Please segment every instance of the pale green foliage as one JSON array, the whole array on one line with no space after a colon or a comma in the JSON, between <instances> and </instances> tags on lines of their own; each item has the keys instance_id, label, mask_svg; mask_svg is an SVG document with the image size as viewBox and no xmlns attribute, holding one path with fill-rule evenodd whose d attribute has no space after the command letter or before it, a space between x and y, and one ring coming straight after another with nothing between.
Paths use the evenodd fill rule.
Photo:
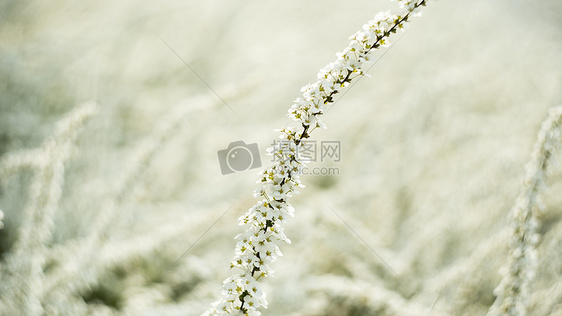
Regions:
<instances>
[{"instance_id":1,"label":"pale green foliage","mask_svg":"<svg viewBox=\"0 0 562 316\"><path fill-rule=\"evenodd\" d=\"M3 303L7 304L7 309L2 312L8 314L21 313L25 315L36 315L42 313L41 299L46 294L43 290L43 269L48 250L45 246L51 242L54 225L52 219L58 207L62 194L64 179L65 162L69 158L72 144L83 121L93 114L96 110L96 104L91 102L79 107L59 122L54 136L46 140L38 151L34 151L33 174L28 201L23 212L23 220L18 230L18 236L7 259L3 282L4 290ZM16 168L9 162L18 160L7 157L8 165L11 169ZM28 164L27 159L23 159L21 164Z\"/></svg>"},{"instance_id":2,"label":"pale green foliage","mask_svg":"<svg viewBox=\"0 0 562 316\"><path fill-rule=\"evenodd\" d=\"M537 141L534 146L531 160L526 167L526 173L523 183L524 187L517 199L511 215L511 239L509 245L510 249L508 262L504 269L504 278L496 290L497 299L489 314L494 315L512 315L521 316L527 314L527 307L536 273L537 261L537 247L540 237L538 230L540 226L539 219L545 211L542 194L546 187L546 178L555 155L557 147L561 140L562 106L550 109L548 118L544 121L539 132Z\"/></svg>"},{"instance_id":3,"label":"pale green foliage","mask_svg":"<svg viewBox=\"0 0 562 316\"><path fill-rule=\"evenodd\" d=\"M263 154L277 136L273 129L292 123L285 115L301 88L349 42L348 38L377 12L397 6L387 1L325 1L243 2L167 0L140 5L133 1L77 2L62 0L40 3L25 0L0 3L0 207L4 226L0 231L0 314L17 315L24 310L44 310L44 315L200 315L218 298L240 227L236 221L253 204L257 169L222 177L215 153L235 139L258 143ZM390 50L349 92L322 116L328 130L315 131L316 140L341 140L342 158L339 176L303 176L306 188L292 200L296 216L287 223L285 233L292 240L274 266L275 276L262 282L269 304L263 315L319 316L324 315L485 315L496 299L494 292L504 276L500 271L509 261L513 209L536 136L550 108L562 101L560 1L446 1L433 1ZM562 220L562 171L559 152L553 158L543 194L544 211L537 217L536 271L527 294L527 315L560 315L562 298ZM33 199L40 160L51 160L42 147L57 137L56 124L85 100L96 100L100 110L86 121L67 153L63 168L41 192L58 188L49 199ZM24 252L21 266L15 268L21 232L39 201L50 211L37 218L45 235L37 236L39 253ZM157 37L162 37L239 115L235 115ZM216 223L175 266L176 260ZM374 249L399 276L393 273L369 248ZM33 275L21 276L33 264ZM263 165L269 165L268 156L262 155ZM353 233L332 209L358 234ZM31 304L21 302L34 297Z\"/></svg>"}]
</instances>

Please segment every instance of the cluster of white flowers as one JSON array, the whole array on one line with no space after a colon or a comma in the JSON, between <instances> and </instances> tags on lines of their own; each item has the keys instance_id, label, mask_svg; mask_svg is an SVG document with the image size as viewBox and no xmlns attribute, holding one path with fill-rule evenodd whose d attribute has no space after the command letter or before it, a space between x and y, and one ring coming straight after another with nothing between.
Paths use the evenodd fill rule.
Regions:
<instances>
[{"instance_id":1,"label":"cluster of white flowers","mask_svg":"<svg viewBox=\"0 0 562 316\"><path fill-rule=\"evenodd\" d=\"M409 13L413 14L420 15L422 14L419 11L419 7L425 5L424 1L414 1L408 0L410 1L400 0L390 0L399 2L400 8L407 8Z\"/></svg>"},{"instance_id":2,"label":"cluster of white flowers","mask_svg":"<svg viewBox=\"0 0 562 316\"><path fill-rule=\"evenodd\" d=\"M2 221L2 220L4 217L4 215L2 211L0 209L0 229L2 229L4 225Z\"/></svg>"},{"instance_id":3,"label":"cluster of white flowers","mask_svg":"<svg viewBox=\"0 0 562 316\"><path fill-rule=\"evenodd\" d=\"M536 247L540 239L538 232L539 224L538 218L546 209L542 202L541 195L546 186L545 182L547 173L557 146L562 138L560 128L562 124L562 105L551 109L548 118L544 121L533 149L531 161L526 165L526 174L523 183L524 187L517 199L511 214L511 235L509 259L507 264L503 269L504 278L494 292L497 298L488 315L526 315L526 307L528 303L528 298L531 293L530 287L535 275L537 264L537 252Z\"/></svg>"},{"instance_id":4,"label":"cluster of white flowers","mask_svg":"<svg viewBox=\"0 0 562 316\"><path fill-rule=\"evenodd\" d=\"M237 268L239 272L226 279L222 292L223 298L214 304L212 309L208 311L205 315L219 315L240 312L244 315L260 315L258 307L267 307L267 299L258 280L263 277L272 276L273 272L270 265L282 254L277 244L280 241L291 243L284 233L283 222L294 215L294 208L287 202L287 198L298 193L297 189L303 186L299 179L299 170L301 163L297 161L297 154L300 144L296 143L297 139L295 129L282 129L282 139L286 140L274 150L270 150L271 154L279 158L278 162L261 173L261 187L255 191L254 196L263 198L239 218L240 225L247 225L245 232L235 237L237 244L235 250L235 255L230 264L231 268Z\"/></svg>"},{"instance_id":5,"label":"cluster of white flowers","mask_svg":"<svg viewBox=\"0 0 562 316\"><path fill-rule=\"evenodd\" d=\"M420 6L425 5L426 0L418 1L400 1L401 6L407 8L401 15L395 15L388 12L380 13L360 31L350 37L351 41L344 51L336 54L337 59L319 71L317 81L302 88L302 97L297 98L289 111L289 116L302 125L302 131L292 127L279 129L281 141L277 147L268 149L269 153L277 158L275 164L262 172L260 181L261 186L253 196L263 198L239 219L241 225L247 225L246 231L235 238L237 242L235 256L231 262L231 268L241 270L224 281L222 296L204 315L223 315L227 314L260 315L258 307L267 307L266 295L257 281L263 277L271 276L273 272L270 266L282 254L277 244L280 241L291 243L285 235L282 223L289 217L294 216L294 209L286 200L298 191L303 186L299 179L300 172L304 166L303 161L298 157L298 153L302 148L304 139L308 138L313 130L318 127L325 128L324 124L320 121L319 116L325 113L327 104L332 103L334 95L342 88L346 87L354 79L365 74L363 70L364 64L370 60L370 53L377 48L389 46L388 37L400 29L404 29L404 24Z\"/></svg>"},{"instance_id":6,"label":"cluster of white flowers","mask_svg":"<svg viewBox=\"0 0 562 316\"><path fill-rule=\"evenodd\" d=\"M291 118L302 123L304 130L299 136L300 139L308 137L309 129L318 127L325 128L324 124L319 120L319 116L325 112L327 104L333 103L333 97L340 89L346 87L354 79L365 74L363 70L365 64L371 60L371 52L377 48L390 46L388 37L399 30L403 30L411 15L419 15L418 11L420 7L426 5L426 0L421 1L399 1L401 6L407 10L399 15L383 12L376 15L374 19L363 26L363 30L359 31L350 37L351 41L343 51L336 54L337 59L329 64L319 71L316 82L307 85L301 89L303 96L296 99L289 112Z\"/></svg>"}]
</instances>

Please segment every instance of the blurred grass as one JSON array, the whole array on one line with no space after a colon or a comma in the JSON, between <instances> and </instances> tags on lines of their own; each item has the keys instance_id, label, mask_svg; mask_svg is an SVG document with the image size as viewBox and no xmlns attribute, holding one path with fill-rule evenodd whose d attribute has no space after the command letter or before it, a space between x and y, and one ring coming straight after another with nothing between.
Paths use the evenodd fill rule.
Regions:
<instances>
[{"instance_id":1,"label":"blurred grass","mask_svg":"<svg viewBox=\"0 0 562 316\"><path fill-rule=\"evenodd\" d=\"M37 146L52 133L54 122L76 104L92 98L102 106L101 114L90 123L79 140L77 153L68 168L63 200L57 218L56 243L63 243L78 238L98 212L98 200L108 194L108 187L129 163L136 147L169 112L203 94L216 105L192 115L163 149L144 179L143 187L113 230L115 241L147 233L154 227L187 215L206 220L205 225L184 230L173 245L167 244L155 254L121 268L130 277L138 274L147 277L176 259L231 205L236 205L194 248L189 257L194 259L174 279L191 279L196 265L209 266L190 291L159 305L172 310L171 304L187 304L189 315L198 315L218 293L234 245L232 239L240 229L233 221L254 203L251 194L258 176L252 171L222 177L215 153L237 139L258 143L263 153L277 135L272 130L290 123L284 115L301 87L313 80L318 69L331 61L355 31L378 11L394 6L386 1L325 1L321 4L297 1L240 3L167 1L141 5L131 1L83 3L59 0L48 2L27 1L0 1L0 154ZM314 139L341 140L343 151L339 177L309 177L303 180L308 187L294 201L298 216L287 227L294 245L283 247L285 256L275 264L277 278L268 282L270 288L268 315L284 315L306 309L307 301L294 294L310 274L332 274L374 282L429 310L439 293L434 290L433 278L468 258L474 250L507 225L507 214L514 201L537 130L549 107L560 104L562 76L560 17L562 6L558 1L449 1L432 1L395 46L370 70L371 78L363 78L324 117L329 130L314 132ZM448 288L434 309L452 315L482 314L493 300L492 290L500 279L497 270L506 256L500 252L484 264L486 269L461 278L466 291ZM0 233L2 252L9 251L26 197L27 172L10 179L0 190L0 206L4 212L6 226ZM125 313L135 298L130 289L166 284L158 280L128 286L108 270L85 300L92 303L95 297ZM159 38L160 36L220 94L240 82L251 80L253 86L227 102L239 116L234 116ZM559 172L553 175L543 227L544 238L557 234L559 223ZM385 256L403 278L396 280L375 255L325 206L334 205L343 218L362 225L357 232ZM547 280L559 280L560 256L540 250L542 268L536 284L540 291L553 285ZM351 315L358 310L367 315L368 303L354 302L346 311ZM107 292L103 284L120 283ZM184 286L177 282L170 293Z\"/></svg>"}]
</instances>

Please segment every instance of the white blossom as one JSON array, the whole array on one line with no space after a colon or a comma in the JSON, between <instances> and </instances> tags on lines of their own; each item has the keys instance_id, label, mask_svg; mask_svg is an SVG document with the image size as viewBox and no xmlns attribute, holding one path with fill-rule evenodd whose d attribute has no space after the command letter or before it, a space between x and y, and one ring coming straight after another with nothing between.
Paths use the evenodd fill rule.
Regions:
<instances>
[{"instance_id":1,"label":"white blossom","mask_svg":"<svg viewBox=\"0 0 562 316\"><path fill-rule=\"evenodd\" d=\"M300 180L299 173L305 167L304 160L298 154L303 148L302 140L308 138L314 129L327 127L318 117L325 113L327 104L332 103L334 95L342 88L348 86L353 79L365 75L363 65L370 60L370 54L376 49L390 45L388 37L402 27L413 11L426 3L422 1L399 2L406 9L400 16L385 12L377 14L374 19L363 26L363 30L350 37L351 41L343 51L336 54L336 60L326 66L318 72L316 81L301 88L302 95L295 100L289 111L289 116L303 128L299 131L294 127L286 127L276 131L280 133L278 145L268 149L268 154L274 156L276 163L259 173L260 179L256 182L260 185L254 192L254 197L263 198L238 219L240 224L246 227L245 231L235 237L236 241L235 254L229 266L238 272L225 280L222 293L223 297L215 303L204 315L218 315L236 313L247 315L260 315L258 308L267 306L267 300L257 281L263 277L272 276L273 271L270 265L282 255L279 246L279 242L291 243L284 232L283 224L288 218L294 216L294 208L288 203L288 199L298 192L298 188L304 187Z\"/></svg>"}]
</instances>

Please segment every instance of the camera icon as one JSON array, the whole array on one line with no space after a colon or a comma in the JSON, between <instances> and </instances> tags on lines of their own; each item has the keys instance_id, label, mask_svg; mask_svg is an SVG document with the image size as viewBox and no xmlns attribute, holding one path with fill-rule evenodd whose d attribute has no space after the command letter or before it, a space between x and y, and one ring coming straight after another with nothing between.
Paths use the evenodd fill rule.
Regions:
<instances>
[{"instance_id":1,"label":"camera icon","mask_svg":"<svg viewBox=\"0 0 562 316\"><path fill-rule=\"evenodd\" d=\"M257 143L247 144L242 141L235 141L230 143L226 149L220 150L217 153L222 175L224 175L247 170L261 167L261 161Z\"/></svg>"}]
</instances>

